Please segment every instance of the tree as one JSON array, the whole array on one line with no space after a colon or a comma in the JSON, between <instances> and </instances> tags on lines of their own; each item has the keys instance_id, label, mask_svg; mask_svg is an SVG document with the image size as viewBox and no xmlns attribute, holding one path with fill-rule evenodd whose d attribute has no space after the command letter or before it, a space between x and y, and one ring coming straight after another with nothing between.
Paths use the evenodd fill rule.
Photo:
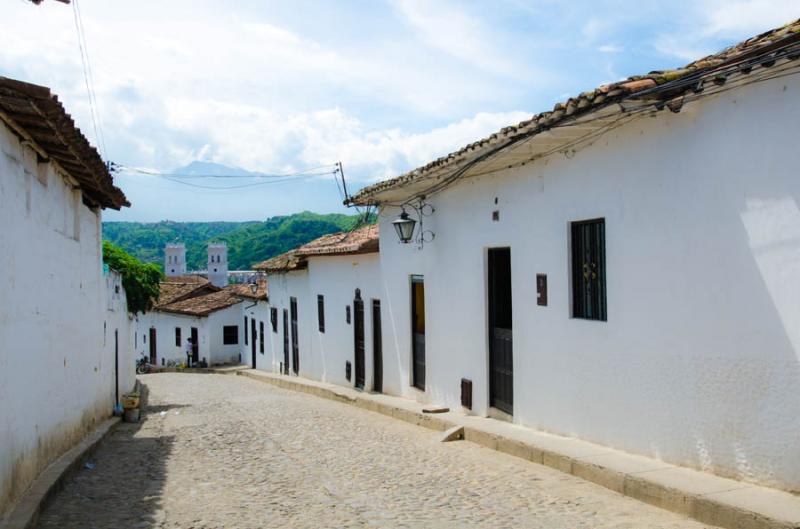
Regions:
<instances>
[{"instance_id":1,"label":"tree","mask_svg":"<svg viewBox=\"0 0 800 529\"><path fill-rule=\"evenodd\" d=\"M126 292L128 311L132 313L146 312L152 308L153 300L158 298L160 291L160 285L163 275L159 267L151 263L144 263L108 241L103 241L103 260L110 268L121 274L123 286Z\"/></svg>"}]
</instances>

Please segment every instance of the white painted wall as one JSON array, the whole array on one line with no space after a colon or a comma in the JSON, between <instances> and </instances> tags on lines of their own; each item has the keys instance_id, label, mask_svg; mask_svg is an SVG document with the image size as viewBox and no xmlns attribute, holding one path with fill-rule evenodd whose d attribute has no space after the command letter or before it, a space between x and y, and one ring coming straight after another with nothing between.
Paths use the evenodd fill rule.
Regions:
<instances>
[{"instance_id":1,"label":"white painted wall","mask_svg":"<svg viewBox=\"0 0 800 529\"><path fill-rule=\"evenodd\" d=\"M211 365L226 364L238 364L245 359L240 357L242 337L241 330L243 325L242 314L242 302L230 307L211 313L207 318L207 332L209 344L209 361ZM239 329L239 343L235 344L225 345L223 338L223 327L237 325Z\"/></svg>"},{"instance_id":2,"label":"white painted wall","mask_svg":"<svg viewBox=\"0 0 800 529\"><path fill-rule=\"evenodd\" d=\"M365 389L372 389L373 383L372 315L371 308L372 299L381 299L379 260L377 252L371 254L310 257L308 267L308 299L306 304L311 311L312 321L310 327L311 344L309 357L306 362L307 376L319 380L350 386L355 384L354 320L355 314L353 306L356 288L360 289L364 305L365 357ZM325 333L319 331L317 312L317 297L320 293L324 296ZM350 382L346 378L345 364L348 360L352 365L352 376ZM349 305L351 313L351 323L346 322L346 309Z\"/></svg>"},{"instance_id":3,"label":"white painted wall","mask_svg":"<svg viewBox=\"0 0 800 529\"><path fill-rule=\"evenodd\" d=\"M103 335L103 344L106 358L110 358L114 362L116 357L115 368L119 371L118 384L116 379L109 387L110 397L113 403L126 392L132 390L135 384L135 368L136 352L134 347L135 323L132 316L128 313L126 294L122 284L122 279L119 273L104 267L103 275L105 286L105 307Z\"/></svg>"},{"instance_id":4,"label":"white painted wall","mask_svg":"<svg viewBox=\"0 0 800 529\"><path fill-rule=\"evenodd\" d=\"M272 355L273 347L270 343L273 339L269 311L269 303L265 300L258 300L244 299L241 305L241 320L244 325L244 317L247 317L247 324L248 342L244 342L244 333L240 332L240 342L241 362L251 367L268 371L273 371L273 360ZM256 320L256 333L255 337L256 347L256 361L254 366L251 346L252 340L250 333L252 320ZM261 327L263 322L263 348L262 350Z\"/></svg>"},{"instance_id":5,"label":"white painted wall","mask_svg":"<svg viewBox=\"0 0 800 529\"><path fill-rule=\"evenodd\" d=\"M474 382L474 413L488 413L486 254L489 247L510 246L512 255L514 340L515 422L726 475L800 491L800 214L800 158L796 131L800 118L800 80L790 77L741 88L685 107L680 114L660 113L657 119L645 118L609 133L568 160L560 155L498 174L469 179L429 200L437 211L424 222L437 236L421 250L397 243L390 223L400 212L392 208L381 212L381 263L385 292L384 342L387 386L409 395L410 345L409 275L425 275L427 322L427 390L424 399L459 408L460 379L465 376ZM606 218L608 322L588 321L570 318L569 222L598 217ZM536 306L535 274L548 274L549 307ZM500 210L500 222L492 222L492 210Z\"/></svg>"},{"instance_id":6,"label":"white painted wall","mask_svg":"<svg viewBox=\"0 0 800 529\"><path fill-rule=\"evenodd\" d=\"M232 306L201 317L167 312L153 311L138 316L136 338L137 357L144 355L149 358L150 345L149 331L151 327L156 329L156 350L158 367L173 359L178 364L186 362L185 344L187 338L191 337L191 327L198 328L199 347L198 355L200 360L204 359L211 365L234 363L239 363L239 344L228 345L223 344L223 327L229 325L239 326L239 343L242 341L241 330L241 303ZM181 328L181 344L176 344L176 328Z\"/></svg>"},{"instance_id":7,"label":"white painted wall","mask_svg":"<svg viewBox=\"0 0 800 529\"><path fill-rule=\"evenodd\" d=\"M286 309L288 334L291 335L291 327L290 296L298 297L298 342L300 363L299 368L300 375L305 376L310 364L306 360L311 358L311 339L316 328L316 296L312 305L309 300L309 293L308 274L307 269L280 274L267 274L267 281L269 296L269 306L278 308L278 333L270 333L268 364L257 368L277 372L284 361L283 338L283 310ZM291 338L289 338L289 362L291 374ZM312 377L313 372L309 372L307 376Z\"/></svg>"},{"instance_id":8,"label":"white painted wall","mask_svg":"<svg viewBox=\"0 0 800 529\"><path fill-rule=\"evenodd\" d=\"M91 210L82 203L80 191L71 187L49 163L38 164L35 152L21 144L5 125L0 126L0 239L0 355L0 514L46 465L70 447L100 421L111 415L113 403L114 358L103 344L103 322L107 321L107 304L102 268L100 212Z\"/></svg>"}]
</instances>

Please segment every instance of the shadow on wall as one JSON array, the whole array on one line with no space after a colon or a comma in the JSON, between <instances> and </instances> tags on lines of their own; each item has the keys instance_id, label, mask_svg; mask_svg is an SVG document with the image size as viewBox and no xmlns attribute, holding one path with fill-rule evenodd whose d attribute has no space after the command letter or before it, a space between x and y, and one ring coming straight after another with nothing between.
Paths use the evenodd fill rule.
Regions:
<instances>
[{"instance_id":1,"label":"shadow on wall","mask_svg":"<svg viewBox=\"0 0 800 529\"><path fill-rule=\"evenodd\" d=\"M173 449L174 438L170 436L145 437L137 434L149 417L168 410L171 406L148 407L144 403L142 420L139 424L120 423L100 445L87 464L69 479L61 490L48 502L40 516L37 527L43 529L70 527L156 527L161 521L159 513L163 512L162 498L166 479L166 463ZM142 390L143 402L146 397L146 385Z\"/></svg>"}]
</instances>

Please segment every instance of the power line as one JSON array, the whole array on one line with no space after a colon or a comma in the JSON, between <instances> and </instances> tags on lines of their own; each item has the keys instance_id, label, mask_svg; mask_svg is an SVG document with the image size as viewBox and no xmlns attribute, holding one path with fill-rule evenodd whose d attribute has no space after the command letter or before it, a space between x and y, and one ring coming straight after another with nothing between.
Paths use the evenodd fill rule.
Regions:
<instances>
[{"instance_id":1,"label":"power line","mask_svg":"<svg viewBox=\"0 0 800 529\"><path fill-rule=\"evenodd\" d=\"M81 57L83 71L83 75L89 99L90 114L92 121L96 139L98 143L98 148L102 147L102 154L106 157L107 151L101 126L94 87L94 80L85 37L82 20L78 4L78 0L72 0L73 14Z\"/></svg>"},{"instance_id":2,"label":"power line","mask_svg":"<svg viewBox=\"0 0 800 529\"><path fill-rule=\"evenodd\" d=\"M314 174L314 176L333 174L336 172L337 164L331 164L310 168L300 171L285 173L258 173L236 174L203 174L181 173L165 173L141 169L111 162L112 169L130 173L135 173L152 176L179 178L281 178Z\"/></svg>"}]
</instances>

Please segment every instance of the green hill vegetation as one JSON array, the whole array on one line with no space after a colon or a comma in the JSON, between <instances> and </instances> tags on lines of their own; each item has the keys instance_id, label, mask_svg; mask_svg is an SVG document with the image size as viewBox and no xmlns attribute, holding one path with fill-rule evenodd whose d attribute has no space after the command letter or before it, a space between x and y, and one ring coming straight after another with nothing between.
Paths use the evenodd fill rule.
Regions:
<instances>
[{"instance_id":1,"label":"green hill vegetation","mask_svg":"<svg viewBox=\"0 0 800 529\"><path fill-rule=\"evenodd\" d=\"M339 214L317 214L308 211L287 216L275 216L264 221L232 222L182 222L164 221L153 223L123 222L103 222L103 237L144 262L151 262L163 267L164 247L169 242L183 242L187 249L187 262L189 270L206 269L207 258L206 247L210 241L227 243L229 270L251 270L252 265L306 243L323 235L351 229L358 223L360 216Z\"/></svg>"}]
</instances>

